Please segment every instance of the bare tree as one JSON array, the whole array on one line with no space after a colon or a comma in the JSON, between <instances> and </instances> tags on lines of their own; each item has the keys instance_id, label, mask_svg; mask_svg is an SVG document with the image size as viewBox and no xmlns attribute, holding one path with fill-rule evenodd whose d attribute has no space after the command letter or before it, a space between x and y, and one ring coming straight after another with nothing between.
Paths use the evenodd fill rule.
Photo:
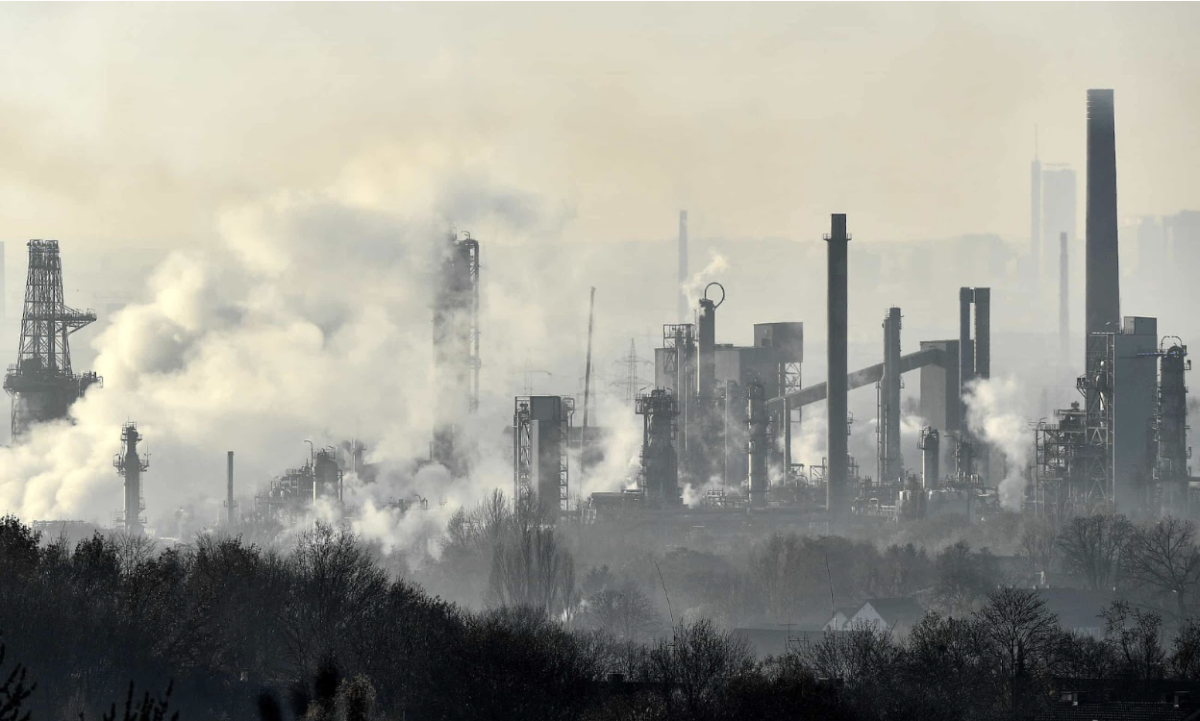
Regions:
<instances>
[{"instance_id":1,"label":"bare tree","mask_svg":"<svg viewBox=\"0 0 1200 721\"><path fill-rule=\"evenodd\" d=\"M747 643L716 627L710 620L704 619L692 624L681 623L674 628L672 640L662 639L649 653L646 670L650 680L661 684L661 691L669 717L676 716L672 711L676 704L682 703L685 718L699 718L705 708L712 704L727 681L750 673L754 668L753 658Z\"/></svg>"},{"instance_id":2,"label":"bare tree","mask_svg":"<svg viewBox=\"0 0 1200 721\"><path fill-rule=\"evenodd\" d=\"M801 663L819 677L841 680L850 685L861 684L890 674L898 656L899 650L890 631L871 624L855 622L847 631L825 633L819 641L803 643L798 648L796 653Z\"/></svg>"},{"instance_id":3,"label":"bare tree","mask_svg":"<svg viewBox=\"0 0 1200 721\"><path fill-rule=\"evenodd\" d=\"M489 584L490 602L499 607L530 607L551 615L561 614L575 605L574 563L571 554L562 547L549 523L544 510L534 499L519 499L495 546Z\"/></svg>"},{"instance_id":4,"label":"bare tree","mask_svg":"<svg viewBox=\"0 0 1200 721\"><path fill-rule=\"evenodd\" d=\"M1076 517L1062 529L1058 537L1058 546L1061 551L1066 571L1083 577L1091 590L1110 590L1115 586L1122 555L1133 532L1133 525L1123 516L1098 515L1087 517Z\"/></svg>"},{"instance_id":5,"label":"bare tree","mask_svg":"<svg viewBox=\"0 0 1200 721\"><path fill-rule=\"evenodd\" d=\"M136 534L120 531L110 535L110 539L115 549L123 575L131 573L140 565L154 556L157 549L155 541L150 537L140 534Z\"/></svg>"},{"instance_id":6,"label":"bare tree","mask_svg":"<svg viewBox=\"0 0 1200 721\"><path fill-rule=\"evenodd\" d=\"M970 612L991 591L999 585L1001 577L995 557L985 549L974 553L965 541L960 541L943 550L938 556L935 563L936 577L933 596L938 604L950 615L960 615Z\"/></svg>"},{"instance_id":7,"label":"bare tree","mask_svg":"<svg viewBox=\"0 0 1200 721\"><path fill-rule=\"evenodd\" d=\"M1013 588L1003 588L989 595L987 605L976 614L996 665L1008 688L1008 707L1014 718L1020 716L1025 696L1030 695L1030 677L1049 666L1058 629L1057 618L1046 608L1045 603L1035 591Z\"/></svg>"},{"instance_id":8,"label":"bare tree","mask_svg":"<svg viewBox=\"0 0 1200 721\"><path fill-rule=\"evenodd\" d=\"M1191 681L1200 680L1200 622L1195 618L1188 618L1180 628L1172 644L1172 652L1168 662L1170 670L1174 677Z\"/></svg>"},{"instance_id":9,"label":"bare tree","mask_svg":"<svg viewBox=\"0 0 1200 721\"><path fill-rule=\"evenodd\" d=\"M1058 554L1057 533L1055 529L1051 524L1044 522L1033 522L1026 526L1020 538L1019 545L1021 553L1028 561L1033 572L1049 574Z\"/></svg>"},{"instance_id":10,"label":"bare tree","mask_svg":"<svg viewBox=\"0 0 1200 721\"><path fill-rule=\"evenodd\" d=\"M1156 591L1168 599L1173 596L1175 610L1179 619L1185 618L1186 602L1200 581L1200 553L1195 544L1196 528L1192 522L1172 517L1168 517L1158 522L1139 529L1132 535L1125 571L1130 578Z\"/></svg>"},{"instance_id":11,"label":"bare tree","mask_svg":"<svg viewBox=\"0 0 1200 721\"><path fill-rule=\"evenodd\" d=\"M1112 650L1117 660L1121 674L1140 679L1162 678L1166 655L1161 642L1162 618L1156 613L1135 608L1125 601L1115 601L1103 614L1105 625L1105 642Z\"/></svg>"},{"instance_id":12,"label":"bare tree","mask_svg":"<svg viewBox=\"0 0 1200 721\"><path fill-rule=\"evenodd\" d=\"M0 684L0 721L30 721L30 712L22 712L25 702L36 688L36 684L29 685L26 680L27 672L23 665L17 663ZM0 645L0 668L3 668L7 649L5 645Z\"/></svg>"},{"instance_id":13,"label":"bare tree","mask_svg":"<svg viewBox=\"0 0 1200 721\"><path fill-rule=\"evenodd\" d=\"M592 595L588 600L587 615L597 629L611 634L621 641L639 641L655 627L658 619L651 601L645 592L634 583L628 582L618 588L607 588Z\"/></svg>"}]
</instances>

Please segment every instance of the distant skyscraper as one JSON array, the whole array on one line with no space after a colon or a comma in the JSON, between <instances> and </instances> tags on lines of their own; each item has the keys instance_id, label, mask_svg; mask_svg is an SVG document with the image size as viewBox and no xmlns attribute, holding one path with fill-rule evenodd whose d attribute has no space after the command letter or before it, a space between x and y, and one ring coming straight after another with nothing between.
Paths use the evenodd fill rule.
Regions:
<instances>
[{"instance_id":1,"label":"distant skyscraper","mask_svg":"<svg viewBox=\"0 0 1200 721\"><path fill-rule=\"evenodd\" d=\"M1156 275L1160 278L1167 270L1167 259L1166 244L1163 220L1156 216L1146 215L1136 219L1136 268L1141 273Z\"/></svg>"},{"instance_id":2,"label":"distant skyscraper","mask_svg":"<svg viewBox=\"0 0 1200 721\"><path fill-rule=\"evenodd\" d=\"M1073 243L1077 236L1077 188L1075 171L1069 166L1064 164L1046 164L1042 170L1042 237L1048 239L1059 239L1062 232L1067 232L1068 243Z\"/></svg>"},{"instance_id":3,"label":"distant skyscraper","mask_svg":"<svg viewBox=\"0 0 1200 721\"><path fill-rule=\"evenodd\" d=\"M1031 165L1031 221L1030 240L1031 264L1034 274L1033 280L1035 287L1040 287L1040 279L1042 268L1042 221L1043 207L1042 167L1037 150L1036 129L1035 132L1035 157Z\"/></svg>"},{"instance_id":4,"label":"distant skyscraper","mask_svg":"<svg viewBox=\"0 0 1200 721\"><path fill-rule=\"evenodd\" d=\"M1197 267L1196 263L1200 262L1200 211L1183 210L1176 214L1162 218L1162 227L1166 242L1169 262L1177 270L1187 270L1189 275Z\"/></svg>"},{"instance_id":5,"label":"distant skyscraper","mask_svg":"<svg viewBox=\"0 0 1200 721\"><path fill-rule=\"evenodd\" d=\"M686 289L686 285L688 278L688 223L686 210L681 210L679 218L678 259L678 323L689 323L689 306Z\"/></svg>"}]
</instances>

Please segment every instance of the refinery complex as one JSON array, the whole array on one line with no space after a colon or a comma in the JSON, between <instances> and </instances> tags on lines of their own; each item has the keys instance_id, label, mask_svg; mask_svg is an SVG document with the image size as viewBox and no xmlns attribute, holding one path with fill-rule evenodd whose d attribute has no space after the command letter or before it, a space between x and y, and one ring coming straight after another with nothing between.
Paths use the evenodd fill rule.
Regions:
<instances>
[{"instance_id":1,"label":"refinery complex","mask_svg":"<svg viewBox=\"0 0 1200 721\"><path fill-rule=\"evenodd\" d=\"M581 497L571 485L584 466L603 462L605 429L589 424L593 390L590 326L583 397L527 394L513 397L510 433L513 498L532 498L559 524L645 523L667 529L782 526L822 533L948 514L979 520L1001 511L1000 482L1015 473L1026 478L1020 512L1057 520L1108 510L1137 518L1192 514L1194 488L1187 444L1187 345L1151 317L1120 315L1114 100L1112 90L1087 91L1086 288L1071 291L1066 271L1075 219L1044 214L1040 198L1074 187L1074 173L1033 163L1033 231L1037 252L1058 255L1058 337L1067 342L1069 309L1082 291L1086 313L1084 366L1077 369L1078 401L1062 409L1043 409L1044 419L1027 429L1032 461L1018 469L968 425L967 400L978 383L992 379L992 288L963 286L958 294L959 324L936 337L903 339L903 308L880 308L878 363L855 369L848 364L849 280L855 275L851 216L833 213L828 227L810 229L826 241L826 379L804 376L804 318L768 318L753 324L752 345L721 343L720 311L727 289L711 281L694 304L687 299L688 212L679 212L679 303L676 318L664 318L651 387L627 391L642 431L639 468L622 487ZM488 246L468 233L451 231L438 246L438 280L431 304L435 384L444 404L429 428L429 455L419 463L441 465L453 478L472 475L474 450L466 419L479 412L483 361L480 356L481 253ZM55 240L30 240L18 358L4 379L12 401L12 442L18 445L35 424L69 417L70 406L103 379L71 367L70 334L98 319L94 311L74 310L65 303L60 245ZM356 512L346 495L347 478L370 484L376 472L361 441L348 439L333 446L312 445L304 462L269 479L245 480L254 502L235 500L235 450L225 450L227 478L213 481L213 495L224 495L223 525L285 525L305 518L317 502L348 516ZM147 531L141 481L151 468L136 421L113 429L116 471L125 483L115 525L133 534ZM847 398L852 393L876 393L875 458L852 457L848 442L853 423ZM920 461L906 464L901 448L902 390L919 387ZM796 458L794 437L808 414L824 414L827 433L823 458ZM428 501L420 497L392 502L403 513L420 513Z\"/></svg>"}]
</instances>

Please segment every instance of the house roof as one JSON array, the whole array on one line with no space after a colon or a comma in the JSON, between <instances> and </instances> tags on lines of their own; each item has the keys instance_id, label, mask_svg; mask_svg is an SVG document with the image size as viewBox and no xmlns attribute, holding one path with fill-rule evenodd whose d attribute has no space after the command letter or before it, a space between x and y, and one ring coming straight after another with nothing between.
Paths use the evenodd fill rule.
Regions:
<instances>
[{"instance_id":1,"label":"house roof","mask_svg":"<svg viewBox=\"0 0 1200 721\"><path fill-rule=\"evenodd\" d=\"M888 598L868 599L858 613L870 606L884 621L888 626L893 627L899 625L915 625L924 617L925 611L915 599L904 597L906 598Z\"/></svg>"},{"instance_id":2,"label":"house roof","mask_svg":"<svg viewBox=\"0 0 1200 721\"><path fill-rule=\"evenodd\" d=\"M1068 704L1060 704L1043 718L1055 721L1194 721L1200 713L1196 708L1176 707L1170 703L1113 701L1092 704L1082 703L1076 706Z\"/></svg>"},{"instance_id":3,"label":"house roof","mask_svg":"<svg viewBox=\"0 0 1200 721\"><path fill-rule=\"evenodd\" d=\"M848 619L854 616L861 607L862 606L845 606L841 607L835 608L831 618L835 617L839 614Z\"/></svg>"}]
</instances>

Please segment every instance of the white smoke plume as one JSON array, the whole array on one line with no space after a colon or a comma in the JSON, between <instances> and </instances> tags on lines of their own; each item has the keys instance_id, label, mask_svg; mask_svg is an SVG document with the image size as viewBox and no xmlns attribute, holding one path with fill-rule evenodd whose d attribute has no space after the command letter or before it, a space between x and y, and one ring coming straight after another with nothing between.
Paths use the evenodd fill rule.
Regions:
<instances>
[{"instance_id":1,"label":"white smoke plume","mask_svg":"<svg viewBox=\"0 0 1200 721\"><path fill-rule=\"evenodd\" d=\"M0 450L0 510L28 520L74 518L108 523L121 504L121 482L112 465L122 422L137 421L153 458L143 481L150 525L165 527L175 508L191 505L202 522L216 521L224 495L224 451L235 450L237 494L244 509L273 476L308 459L307 439L318 448L355 437L367 442L370 462L381 467L380 483L368 486L348 478L346 499L363 507L354 529L391 547L410 544L443 523L458 505L474 503L491 488L511 489L512 476L504 430L511 422L510 378L519 374L520 357L532 347L554 360L547 327L558 321L544 309L575 288L571 276L550 274L534 289L524 276L496 271L485 275L482 316L491 331L482 341L488 382L479 415L464 422L464 433L475 441L480 456L470 479L454 481L437 465L414 471L413 459L427 457L431 423L438 406L432 370L430 315L433 244L444 241L451 218L461 226L481 225L513 242L533 243L554 235L557 218L545 219L537 202L512 191L494 192L482 184L449 183L446 191L405 205L388 192L363 190L374 182L369 177L346 191L311 194L289 193L222 213L218 248L173 252L150 277L143 299L116 314L95 341L96 369L105 380L71 408L72 420L36 426L24 442ZM402 517L387 501L419 494L428 500L429 512Z\"/></svg>"},{"instance_id":2,"label":"white smoke plume","mask_svg":"<svg viewBox=\"0 0 1200 721\"><path fill-rule=\"evenodd\" d=\"M968 413L968 427L979 438L1003 454L1006 460L1007 472L998 489L1002 508L1013 511L1020 511L1027 483L1025 472L1033 445L1033 436L1029 430L1030 414L1025 411L1029 407L1021 394L1022 389L1013 377L1001 378L979 379L969 384L966 390L966 401Z\"/></svg>"},{"instance_id":3,"label":"white smoke plume","mask_svg":"<svg viewBox=\"0 0 1200 721\"><path fill-rule=\"evenodd\" d=\"M709 250L710 259L705 267L691 276L684 285L684 292L688 300L689 308L693 310L698 306L699 300L703 297L705 287L711 282L719 280L719 275L730 268L728 261L720 254ZM720 301L719 295L716 300Z\"/></svg>"}]
</instances>

